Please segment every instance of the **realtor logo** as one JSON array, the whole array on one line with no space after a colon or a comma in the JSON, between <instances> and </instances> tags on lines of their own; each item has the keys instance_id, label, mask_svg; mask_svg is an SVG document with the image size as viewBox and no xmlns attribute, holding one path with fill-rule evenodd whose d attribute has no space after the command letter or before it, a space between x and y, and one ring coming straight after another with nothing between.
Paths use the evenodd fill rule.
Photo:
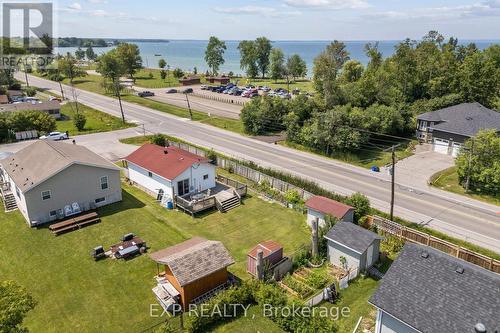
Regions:
<instances>
[{"instance_id":1,"label":"realtor logo","mask_svg":"<svg viewBox=\"0 0 500 333\"><path fill-rule=\"evenodd\" d=\"M23 62L37 63L39 67L47 64L52 56L54 39L54 21L53 4L46 2L5 2L1 4L2 32L1 55L3 57L1 67L8 67L7 64L14 64L19 62L19 59L15 59L15 55L23 55ZM37 55L29 59L29 55Z\"/></svg>"}]
</instances>

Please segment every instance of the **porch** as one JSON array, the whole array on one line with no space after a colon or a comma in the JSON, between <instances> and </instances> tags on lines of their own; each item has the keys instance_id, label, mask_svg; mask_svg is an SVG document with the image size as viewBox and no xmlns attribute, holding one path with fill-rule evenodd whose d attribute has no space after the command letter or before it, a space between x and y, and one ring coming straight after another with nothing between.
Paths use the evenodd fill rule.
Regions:
<instances>
[{"instance_id":1,"label":"porch","mask_svg":"<svg viewBox=\"0 0 500 333\"><path fill-rule=\"evenodd\" d=\"M183 196L177 196L175 199L176 208L177 207L194 216L197 213L210 209L216 208L221 212L227 212L227 211L237 207L241 204L242 197L246 195L247 191L247 187L246 185L222 176L217 176L216 182L216 186L210 189L204 191L191 193Z\"/></svg>"}]
</instances>

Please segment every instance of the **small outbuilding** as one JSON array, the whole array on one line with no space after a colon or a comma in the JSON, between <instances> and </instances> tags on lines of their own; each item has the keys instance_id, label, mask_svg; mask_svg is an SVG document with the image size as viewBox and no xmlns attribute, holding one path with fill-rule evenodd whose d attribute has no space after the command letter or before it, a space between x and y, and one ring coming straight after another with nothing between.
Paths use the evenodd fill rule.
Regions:
<instances>
[{"instance_id":1,"label":"small outbuilding","mask_svg":"<svg viewBox=\"0 0 500 333\"><path fill-rule=\"evenodd\" d=\"M212 76L207 78L207 81L210 83L217 83L223 85L225 85L229 83L230 81L230 77L223 75L221 76Z\"/></svg>"},{"instance_id":2,"label":"small outbuilding","mask_svg":"<svg viewBox=\"0 0 500 333\"><path fill-rule=\"evenodd\" d=\"M253 276L257 278L259 274L257 268L259 260L261 260L263 266L272 267L278 263L283 259L283 246L280 244L272 240L268 240L260 243L251 250L247 255L247 272Z\"/></svg>"},{"instance_id":3,"label":"small outbuilding","mask_svg":"<svg viewBox=\"0 0 500 333\"><path fill-rule=\"evenodd\" d=\"M353 222L354 218L354 214L355 208L350 206L328 198L321 196L314 196L307 200L305 204L308 210L307 215L307 222L309 226L312 226L312 222L318 217L319 226L321 227L325 225L325 217L328 215L333 217L340 221Z\"/></svg>"},{"instance_id":4,"label":"small outbuilding","mask_svg":"<svg viewBox=\"0 0 500 333\"><path fill-rule=\"evenodd\" d=\"M200 77L194 76L190 76L192 77L185 77L181 79L179 79L179 83L183 86L186 86L197 85L201 83L201 81Z\"/></svg>"},{"instance_id":5,"label":"small outbuilding","mask_svg":"<svg viewBox=\"0 0 500 333\"><path fill-rule=\"evenodd\" d=\"M375 233L350 222L339 222L332 227L324 237L328 240L328 259L330 263L336 266L345 268L352 272L356 272L355 275L365 271L376 263L379 258L380 242L383 238Z\"/></svg>"},{"instance_id":6,"label":"small outbuilding","mask_svg":"<svg viewBox=\"0 0 500 333\"><path fill-rule=\"evenodd\" d=\"M9 102L8 96L6 95L0 95L0 104L8 104Z\"/></svg>"},{"instance_id":7,"label":"small outbuilding","mask_svg":"<svg viewBox=\"0 0 500 333\"><path fill-rule=\"evenodd\" d=\"M149 256L158 264L158 285L153 290L158 300L163 307L168 309L173 302L180 304L184 310L188 309L190 304L196 304L216 294L217 290L222 290L229 286L231 281L230 273L227 272L227 267L234 264L234 260L221 242L208 240L198 237L194 238L153 253ZM160 267L165 268L162 273Z\"/></svg>"}]
</instances>

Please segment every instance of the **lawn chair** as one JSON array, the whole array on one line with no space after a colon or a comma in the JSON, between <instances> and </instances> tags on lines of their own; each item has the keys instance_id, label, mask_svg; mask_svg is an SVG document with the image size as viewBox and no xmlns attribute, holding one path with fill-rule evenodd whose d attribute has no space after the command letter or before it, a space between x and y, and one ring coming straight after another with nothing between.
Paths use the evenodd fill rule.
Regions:
<instances>
[{"instance_id":1,"label":"lawn chair","mask_svg":"<svg viewBox=\"0 0 500 333\"><path fill-rule=\"evenodd\" d=\"M95 247L91 252L91 256L95 259L93 260L97 261L106 257L106 255L103 246L97 246L99 247Z\"/></svg>"}]
</instances>

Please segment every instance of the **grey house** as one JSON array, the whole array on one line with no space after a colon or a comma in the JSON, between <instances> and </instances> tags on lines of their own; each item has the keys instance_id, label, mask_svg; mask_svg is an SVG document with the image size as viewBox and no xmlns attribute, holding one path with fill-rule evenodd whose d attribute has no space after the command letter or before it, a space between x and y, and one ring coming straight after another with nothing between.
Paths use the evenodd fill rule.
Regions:
<instances>
[{"instance_id":1,"label":"grey house","mask_svg":"<svg viewBox=\"0 0 500 333\"><path fill-rule=\"evenodd\" d=\"M358 274L365 271L376 263L379 259L380 243L382 237L377 234L350 222L339 222L332 227L325 236L328 242L328 258L331 264L340 267L344 266L341 258L345 258L345 264L350 271Z\"/></svg>"},{"instance_id":2,"label":"grey house","mask_svg":"<svg viewBox=\"0 0 500 333\"><path fill-rule=\"evenodd\" d=\"M463 103L457 105L431 112L424 113L417 116L417 127L416 134L417 138L425 142L433 144L433 150L437 152L454 156L458 154L460 148L466 140L474 136L482 129L494 129L500 133L500 112L493 110L487 108L478 103Z\"/></svg>"},{"instance_id":3,"label":"grey house","mask_svg":"<svg viewBox=\"0 0 500 333\"><path fill-rule=\"evenodd\" d=\"M0 175L2 179L2 193L5 197L10 196L15 198L15 203L31 227L56 220L98 207L122 200L120 177L120 169L108 161L84 147L69 143L41 140L0 161Z\"/></svg>"},{"instance_id":4,"label":"grey house","mask_svg":"<svg viewBox=\"0 0 500 333\"><path fill-rule=\"evenodd\" d=\"M434 332L447 333L466 332L477 333L484 332L491 333L500 332L500 275L464 261L429 247L407 243L382 280L374 295L368 301L377 308L377 317L375 333L397 333Z\"/></svg>"},{"instance_id":5,"label":"grey house","mask_svg":"<svg viewBox=\"0 0 500 333\"><path fill-rule=\"evenodd\" d=\"M56 119L61 119L61 112L60 114L61 107L59 101L55 100L50 101L34 102L24 102L9 104L2 104L0 107L0 112L7 112L30 111L39 111L44 112L50 115Z\"/></svg>"}]
</instances>

